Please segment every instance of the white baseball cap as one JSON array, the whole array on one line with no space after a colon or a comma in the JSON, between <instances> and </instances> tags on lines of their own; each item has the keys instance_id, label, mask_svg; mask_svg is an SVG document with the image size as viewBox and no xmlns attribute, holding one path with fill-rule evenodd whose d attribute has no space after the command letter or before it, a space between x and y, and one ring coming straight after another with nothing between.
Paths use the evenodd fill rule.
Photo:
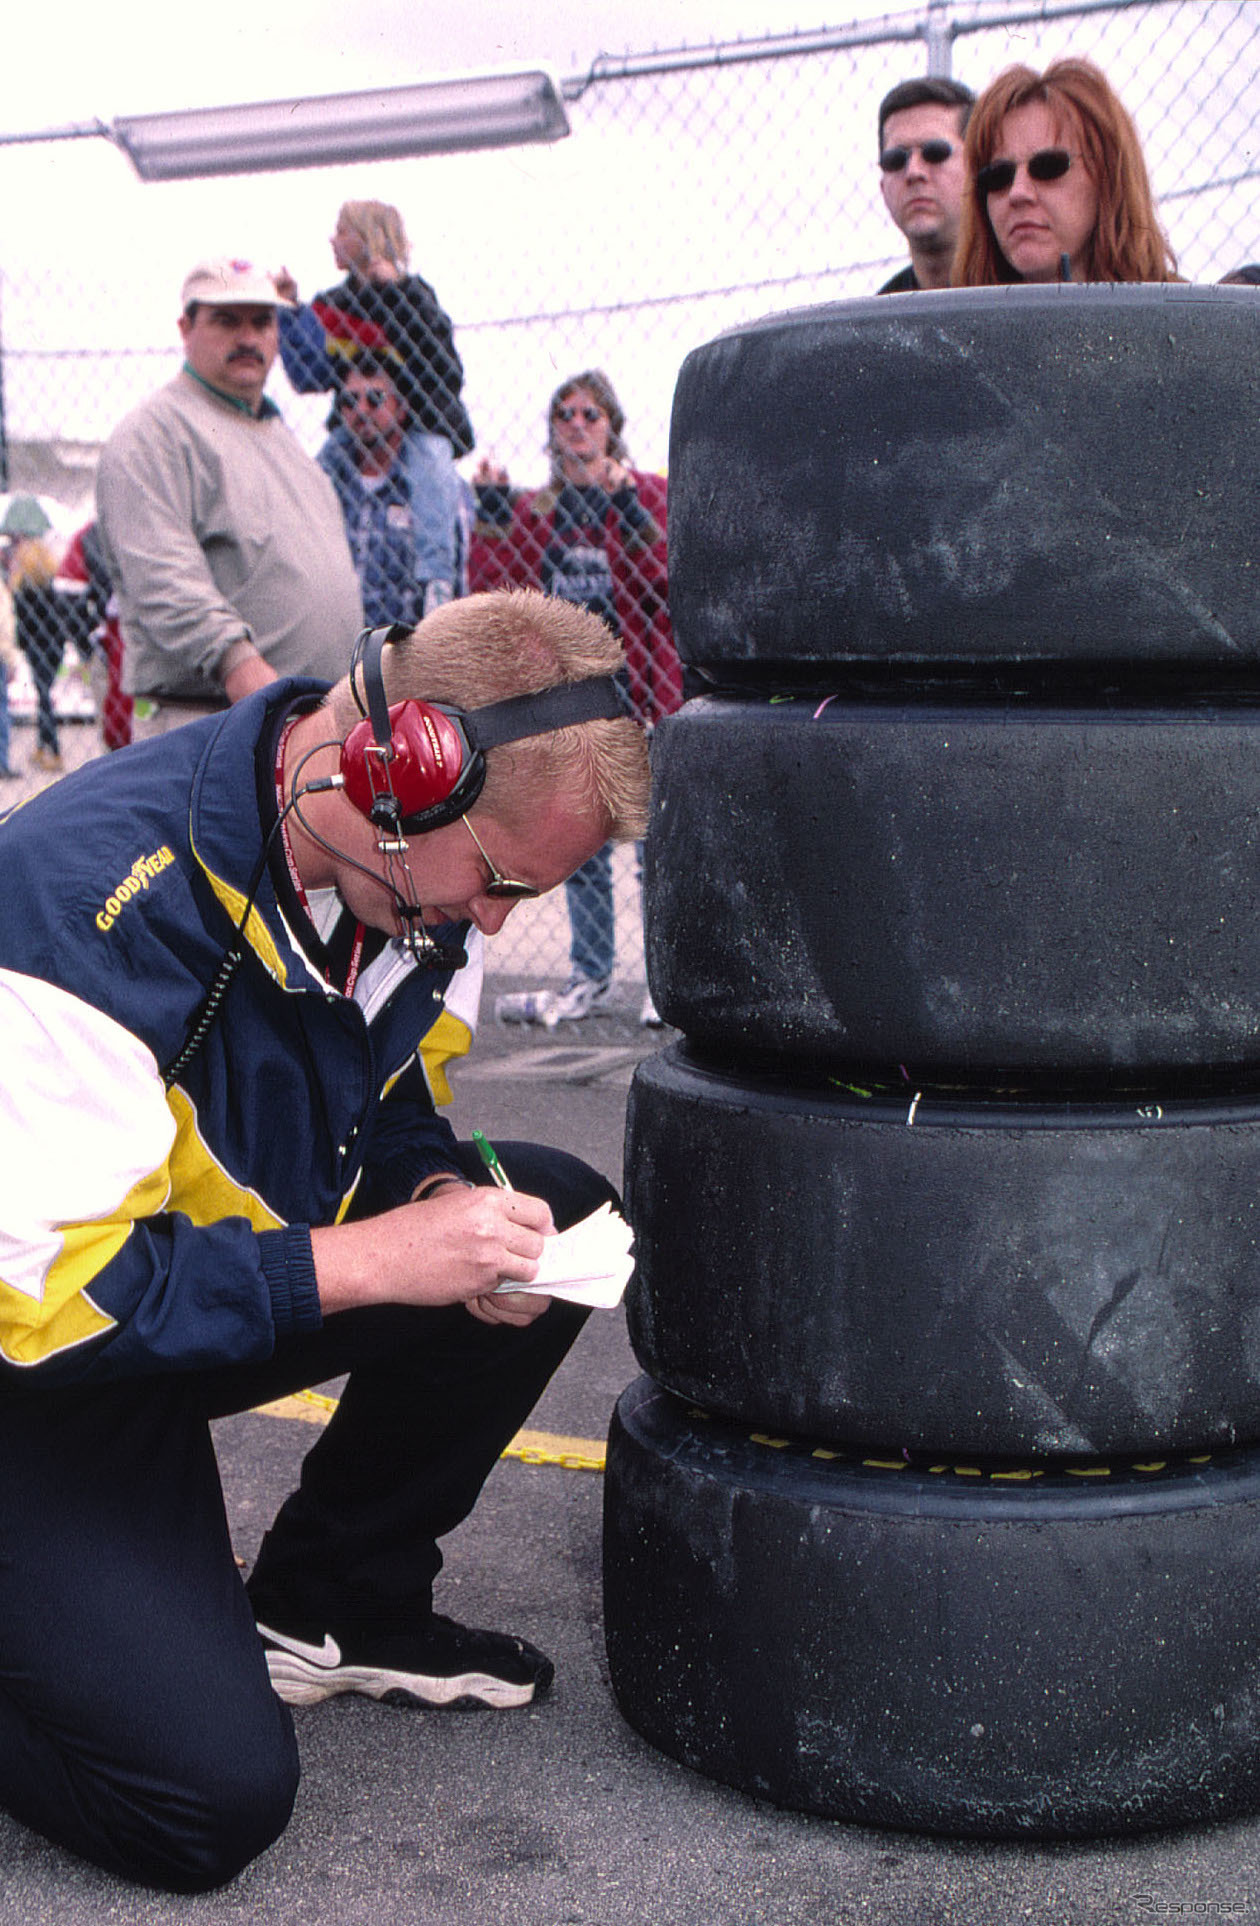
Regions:
<instances>
[{"instance_id":1,"label":"white baseball cap","mask_svg":"<svg viewBox=\"0 0 1260 1926\"><path fill-rule=\"evenodd\" d=\"M185 278L181 293L181 306L184 311L193 301L212 305L293 306L292 302L281 298L270 274L245 260L221 257L198 263Z\"/></svg>"}]
</instances>

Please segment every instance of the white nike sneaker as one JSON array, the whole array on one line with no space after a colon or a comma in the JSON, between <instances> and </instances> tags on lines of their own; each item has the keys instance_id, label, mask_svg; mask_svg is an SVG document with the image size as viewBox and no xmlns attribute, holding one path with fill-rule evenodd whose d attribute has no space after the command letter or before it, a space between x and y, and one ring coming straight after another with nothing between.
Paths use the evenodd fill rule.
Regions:
<instances>
[{"instance_id":1,"label":"white nike sneaker","mask_svg":"<svg viewBox=\"0 0 1260 1926\"><path fill-rule=\"evenodd\" d=\"M546 1692L554 1675L553 1663L528 1641L509 1635L465 1627L435 1613L415 1631L347 1634L342 1642L325 1630L319 1642L313 1629L303 1626L306 1637L258 1622L273 1690L289 1704L308 1705L350 1691L397 1705L518 1707Z\"/></svg>"},{"instance_id":2,"label":"white nike sneaker","mask_svg":"<svg viewBox=\"0 0 1260 1926\"><path fill-rule=\"evenodd\" d=\"M547 1014L546 1020L549 1028L560 1022L582 1021L588 1014L608 1003L612 987L608 980L577 975L571 979L564 989L556 995Z\"/></svg>"}]
</instances>

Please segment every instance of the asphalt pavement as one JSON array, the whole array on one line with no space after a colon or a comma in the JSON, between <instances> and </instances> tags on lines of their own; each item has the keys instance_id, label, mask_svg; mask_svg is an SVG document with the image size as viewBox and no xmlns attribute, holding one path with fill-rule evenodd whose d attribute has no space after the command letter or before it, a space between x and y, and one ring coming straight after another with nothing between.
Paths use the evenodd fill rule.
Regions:
<instances>
[{"instance_id":1,"label":"asphalt pavement","mask_svg":"<svg viewBox=\"0 0 1260 1926\"><path fill-rule=\"evenodd\" d=\"M539 1706L509 1713L400 1712L351 1698L296 1712L304 1775L294 1817L283 1839L230 1886L206 1897L172 1898L114 1881L0 1818L0 1926L368 1926L793 1926L872 1922L900 1926L1108 1926L1154 1918L1260 1920L1260 1822L1072 1845L991 1844L868 1830L781 1810L700 1778L654 1751L621 1721L610 1692L602 1639L600 1454L614 1400L637 1370L620 1312L595 1314L531 1420L530 1438L499 1465L473 1518L448 1543L439 1607L465 1621L523 1632L555 1657L556 1686ZM669 1037L637 1026L641 983L619 982L612 1011L552 1032L486 1023L456 1082L454 1120L461 1135L478 1126L493 1139L538 1138L575 1150L620 1182L625 1099L636 1060ZM325 1411L316 1399L224 1421L216 1429L234 1542L247 1564ZM750 1696L773 1688L769 1678L749 1677Z\"/></svg>"}]
</instances>

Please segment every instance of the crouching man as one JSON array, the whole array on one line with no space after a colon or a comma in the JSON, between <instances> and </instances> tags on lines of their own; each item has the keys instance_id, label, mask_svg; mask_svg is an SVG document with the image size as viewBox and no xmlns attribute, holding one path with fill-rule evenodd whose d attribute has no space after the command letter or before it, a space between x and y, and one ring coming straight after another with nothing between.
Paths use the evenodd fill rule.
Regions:
<instances>
[{"instance_id":1,"label":"crouching man","mask_svg":"<svg viewBox=\"0 0 1260 1926\"><path fill-rule=\"evenodd\" d=\"M0 1655L0 1805L33 1828L116 1873L173 1890L202 1890L230 1878L285 1828L299 1775L288 1707L344 1691L521 1706L548 1686L551 1662L521 1637L460 1626L432 1610L439 1539L460 1521L581 1327L580 1310L498 1287L533 1280L546 1234L579 1220L613 1193L579 1160L538 1146L499 1146L514 1189L489 1188L480 1162L437 1115L445 1059L468 1047L481 938L500 929L518 899L554 889L606 841L643 834L648 786L645 740L621 706L618 646L598 620L575 606L518 591L453 602L409 632L365 633L340 685L281 680L216 716L85 767L0 822L0 1454ZM230 1545L208 1420L348 1372L345 1389L243 1586Z\"/></svg>"}]
</instances>

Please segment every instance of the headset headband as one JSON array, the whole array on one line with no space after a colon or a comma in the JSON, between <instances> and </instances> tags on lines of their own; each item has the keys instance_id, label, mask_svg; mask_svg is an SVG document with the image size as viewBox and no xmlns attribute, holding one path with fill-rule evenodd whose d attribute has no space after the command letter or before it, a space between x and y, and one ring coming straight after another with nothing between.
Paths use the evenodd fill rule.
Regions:
<instances>
[{"instance_id":1,"label":"headset headband","mask_svg":"<svg viewBox=\"0 0 1260 1926\"><path fill-rule=\"evenodd\" d=\"M516 696L470 711L456 711L471 750L482 751L595 719L631 718L634 713L624 670L612 675L601 675ZM382 671L382 658L385 647L406 639L412 632L403 624L364 629L357 638L351 660L350 687L360 713L371 720L374 737L383 749L390 745L392 730ZM362 669L367 708L357 689L356 671Z\"/></svg>"}]
</instances>

